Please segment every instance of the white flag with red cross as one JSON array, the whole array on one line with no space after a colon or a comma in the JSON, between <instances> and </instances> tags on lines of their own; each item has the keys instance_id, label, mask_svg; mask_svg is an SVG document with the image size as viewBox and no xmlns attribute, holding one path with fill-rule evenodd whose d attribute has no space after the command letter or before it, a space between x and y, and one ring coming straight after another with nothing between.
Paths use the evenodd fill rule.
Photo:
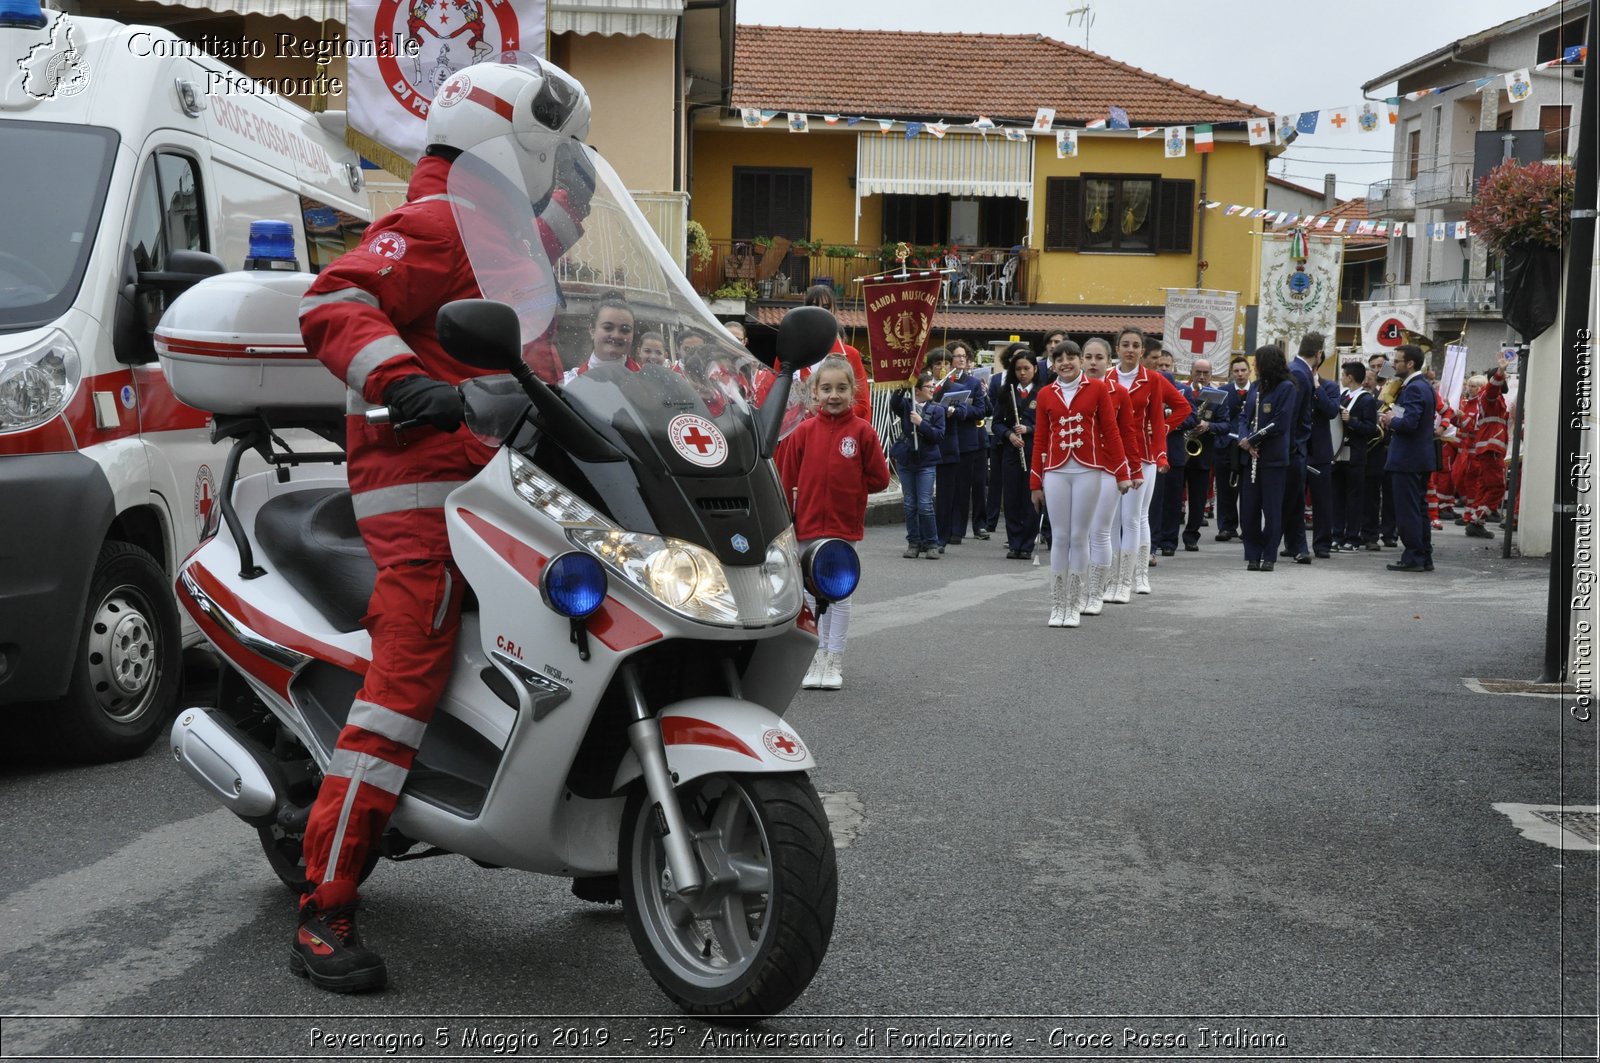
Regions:
<instances>
[{"instance_id":1,"label":"white flag with red cross","mask_svg":"<svg viewBox=\"0 0 1600 1063\"><path fill-rule=\"evenodd\" d=\"M426 117L434 96L454 73L471 64L499 60L504 52L545 56L547 3L542 0L348 0L348 40L366 44L359 52L373 57L348 59L349 125L355 146L370 158L385 153L413 164L423 154ZM374 160L386 165L392 160L380 157Z\"/></svg>"},{"instance_id":2,"label":"white flag with red cross","mask_svg":"<svg viewBox=\"0 0 1600 1063\"><path fill-rule=\"evenodd\" d=\"M1168 289L1162 347L1173 356L1176 372L1187 374L1196 358L1210 360L1214 372L1224 372L1233 350L1237 319L1238 293L1195 289Z\"/></svg>"}]
</instances>

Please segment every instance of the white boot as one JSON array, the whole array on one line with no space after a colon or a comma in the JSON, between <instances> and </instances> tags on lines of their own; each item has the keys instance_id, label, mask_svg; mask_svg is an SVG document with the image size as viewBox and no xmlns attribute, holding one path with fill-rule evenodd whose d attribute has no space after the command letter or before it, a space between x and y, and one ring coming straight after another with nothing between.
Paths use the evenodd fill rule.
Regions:
<instances>
[{"instance_id":1,"label":"white boot","mask_svg":"<svg viewBox=\"0 0 1600 1063\"><path fill-rule=\"evenodd\" d=\"M1148 545L1140 546L1133 568L1133 593L1147 595L1151 593L1148 573L1151 549Z\"/></svg>"},{"instance_id":2,"label":"white boot","mask_svg":"<svg viewBox=\"0 0 1600 1063\"><path fill-rule=\"evenodd\" d=\"M814 655L813 659L803 679L802 689L812 690L820 689L825 663L826 654L819 648Z\"/></svg>"},{"instance_id":3,"label":"white boot","mask_svg":"<svg viewBox=\"0 0 1600 1063\"><path fill-rule=\"evenodd\" d=\"M1065 601L1061 627L1074 628L1080 626L1080 613L1085 601L1085 575L1080 572L1068 572L1065 581Z\"/></svg>"},{"instance_id":4,"label":"white boot","mask_svg":"<svg viewBox=\"0 0 1600 1063\"><path fill-rule=\"evenodd\" d=\"M1127 604L1131 600L1133 577L1132 567L1135 556L1127 551L1114 555L1114 571L1112 575L1112 583L1103 601L1112 604Z\"/></svg>"},{"instance_id":5,"label":"white boot","mask_svg":"<svg viewBox=\"0 0 1600 1063\"><path fill-rule=\"evenodd\" d=\"M837 652L826 653L823 673L820 682L819 689L828 690L838 690L842 688L842 652Z\"/></svg>"},{"instance_id":6,"label":"white boot","mask_svg":"<svg viewBox=\"0 0 1600 1063\"><path fill-rule=\"evenodd\" d=\"M1086 601L1080 613L1084 616L1096 616L1101 614L1103 606L1104 584L1106 578L1108 566L1102 565L1092 565L1089 571L1085 585Z\"/></svg>"},{"instance_id":7,"label":"white boot","mask_svg":"<svg viewBox=\"0 0 1600 1063\"><path fill-rule=\"evenodd\" d=\"M1064 627L1067 613L1067 574L1052 571L1050 575L1051 597L1051 609L1048 620L1048 626L1054 628Z\"/></svg>"}]
</instances>

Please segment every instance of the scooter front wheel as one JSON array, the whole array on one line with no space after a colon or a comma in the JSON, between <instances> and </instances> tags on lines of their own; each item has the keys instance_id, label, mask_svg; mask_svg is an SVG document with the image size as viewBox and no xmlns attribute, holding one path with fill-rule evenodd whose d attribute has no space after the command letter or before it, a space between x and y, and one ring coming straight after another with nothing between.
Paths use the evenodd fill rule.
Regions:
<instances>
[{"instance_id":1,"label":"scooter front wheel","mask_svg":"<svg viewBox=\"0 0 1600 1063\"><path fill-rule=\"evenodd\" d=\"M673 892L658 816L642 785L631 795L621 825L619 875L630 934L646 967L663 991L687 1012L709 1016L746 1016L779 1014L803 992L819 968L831 938L837 899L837 864L831 834L820 799L808 778L803 775L707 776L684 783L677 790L705 883L688 899Z\"/></svg>"}]
</instances>

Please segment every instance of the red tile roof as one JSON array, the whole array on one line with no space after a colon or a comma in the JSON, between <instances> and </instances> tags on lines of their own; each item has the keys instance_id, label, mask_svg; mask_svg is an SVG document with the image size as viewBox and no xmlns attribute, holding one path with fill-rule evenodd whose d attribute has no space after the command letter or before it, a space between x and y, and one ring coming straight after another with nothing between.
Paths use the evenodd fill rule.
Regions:
<instances>
[{"instance_id":1,"label":"red tile roof","mask_svg":"<svg viewBox=\"0 0 1600 1063\"><path fill-rule=\"evenodd\" d=\"M1355 198L1338 202L1333 208L1317 212L1317 217L1327 217L1331 219L1329 225L1320 230L1312 230L1324 234L1332 234L1332 226L1341 218L1346 219L1345 244L1347 252L1353 249L1388 245L1389 236L1372 234L1357 236L1351 234L1357 222L1371 219L1366 198ZM1276 231L1288 231L1289 226L1283 226Z\"/></svg>"},{"instance_id":2,"label":"red tile roof","mask_svg":"<svg viewBox=\"0 0 1600 1063\"><path fill-rule=\"evenodd\" d=\"M1270 110L1217 96L1045 36L799 28L740 25L736 31L732 106L878 117L942 118L967 122L982 114L998 122L1032 122L1039 106L1055 107L1057 125L1106 119L1110 105L1124 108L1133 126L1169 123L1245 121Z\"/></svg>"},{"instance_id":3,"label":"red tile roof","mask_svg":"<svg viewBox=\"0 0 1600 1063\"><path fill-rule=\"evenodd\" d=\"M994 308L987 310L938 310L933 318L932 327L935 333L956 332L976 341L979 336L998 333L1044 333L1059 330L1074 334L1096 334L1109 335L1126 326L1138 327L1154 334L1160 334L1165 317L1144 311L1110 314L1056 312L1021 309ZM761 305L756 310L757 323L776 327L791 305ZM842 309L835 312L844 328L857 331L866 327L866 311L859 309Z\"/></svg>"}]
</instances>

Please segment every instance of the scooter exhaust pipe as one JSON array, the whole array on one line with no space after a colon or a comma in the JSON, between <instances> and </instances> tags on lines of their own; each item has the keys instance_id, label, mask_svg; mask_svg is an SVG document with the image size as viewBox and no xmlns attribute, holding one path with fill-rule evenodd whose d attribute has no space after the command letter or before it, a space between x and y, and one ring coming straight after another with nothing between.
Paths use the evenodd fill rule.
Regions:
<instances>
[{"instance_id":1,"label":"scooter exhaust pipe","mask_svg":"<svg viewBox=\"0 0 1600 1063\"><path fill-rule=\"evenodd\" d=\"M171 731L170 742L175 761L241 819L259 826L276 821L280 798L279 787L273 782L277 773L265 765L246 737L225 719L208 709L191 707L180 712Z\"/></svg>"}]
</instances>

